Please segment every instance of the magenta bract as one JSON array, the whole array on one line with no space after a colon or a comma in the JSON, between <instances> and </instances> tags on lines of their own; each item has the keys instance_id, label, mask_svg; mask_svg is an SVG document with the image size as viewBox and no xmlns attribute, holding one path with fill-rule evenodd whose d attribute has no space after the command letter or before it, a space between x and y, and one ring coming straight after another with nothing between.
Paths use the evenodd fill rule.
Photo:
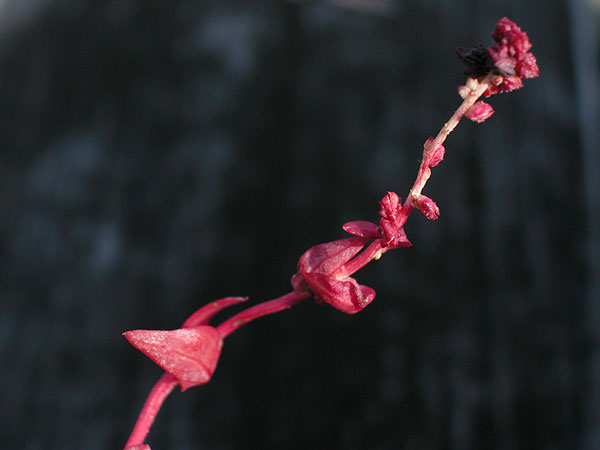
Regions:
<instances>
[{"instance_id":1,"label":"magenta bract","mask_svg":"<svg viewBox=\"0 0 600 450\"><path fill-rule=\"evenodd\" d=\"M302 255L299 261L297 274L292 278L292 284L297 292L308 288L316 299L329 304L337 309L350 314L357 313L369 304L375 297L375 291L367 286L359 285L355 279L349 276L337 277L333 275L336 271L360 252L369 239L365 237L351 237L317 245L311 248Z\"/></svg>"},{"instance_id":2,"label":"magenta bract","mask_svg":"<svg viewBox=\"0 0 600 450\"><path fill-rule=\"evenodd\" d=\"M167 372L174 376L179 382L182 392L191 387L207 383L214 372L220 355L223 342L220 334L215 328L208 326L198 326L198 327L170 330L136 330L123 333L127 340L136 348L146 355Z\"/></svg>"}]
</instances>

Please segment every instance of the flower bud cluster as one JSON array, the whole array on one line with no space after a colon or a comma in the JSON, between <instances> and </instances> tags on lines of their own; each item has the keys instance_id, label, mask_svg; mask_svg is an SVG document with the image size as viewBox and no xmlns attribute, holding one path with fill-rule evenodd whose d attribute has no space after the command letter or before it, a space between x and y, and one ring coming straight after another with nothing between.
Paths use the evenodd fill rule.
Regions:
<instances>
[{"instance_id":1,"label":"flower bud cluster","mask_svg":"<svg viewBox=\"0 0 600 450\"><path fill-rule=\"evenodd\" d=\"M489 88L484 94L487 97L493 94L504 92L509 92L523 87L522 78L534 78L539 76L539 70L535 56L530 51L532 45L526 32L522 31L518 25L505 17L499 20L494 31L491 35L495 42L495 44L487 49L494 63L496 71L503 77L502 81Z\"/></svg>"}]
</instances>

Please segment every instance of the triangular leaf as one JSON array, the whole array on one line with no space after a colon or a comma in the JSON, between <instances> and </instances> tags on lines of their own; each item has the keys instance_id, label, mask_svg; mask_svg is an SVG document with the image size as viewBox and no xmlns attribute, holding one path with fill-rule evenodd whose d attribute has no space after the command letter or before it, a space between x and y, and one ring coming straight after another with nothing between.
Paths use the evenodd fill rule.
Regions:
<instances>
[{"instance_id":1,"label":"triangular leaf","mask_svg":"<svg viewBox=\"0 0 600 450\"><path fill-rule=\"evenodd\" d=\"M182 391L194 386L204 384L210 380L218 362L223 342L221 336L215 328L208 326L197 326L199 327L171 330L136 330L123 333L132 345L145 354L166 371L171 374L178 380Z\"/></svg>"}]
</instances>

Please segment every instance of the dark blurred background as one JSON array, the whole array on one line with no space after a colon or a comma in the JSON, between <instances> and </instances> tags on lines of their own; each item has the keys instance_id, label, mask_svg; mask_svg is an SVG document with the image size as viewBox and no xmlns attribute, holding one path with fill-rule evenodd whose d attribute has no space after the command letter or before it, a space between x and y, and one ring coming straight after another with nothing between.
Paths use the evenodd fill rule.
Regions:
<instances>
[{"instance_id":1,"label":"dark blurred background","mask_svg":"<svg viewBox=\"0 0 600 450\"><path fill-rule=\"evenodd\" d=\"M378 292L374 303L354 317L310 302L250 324L228 338L212 383L169 397L148 439L153 449L404 449L408 450L515 449L600 449L600 180L598 86L598 2L571 1L385 0L276 1L4 0L0 2L0 439L5 449L121 449L146 396L162 370L128 344L120 333L132 329L173 329L202 304L229 295L249 296L253 304L288 292L298 258L310 245L347 236L339 227L348 220L377 220L379 198L392 189L404 198L414 179L424 140L437 132L460 102L455 87L465 81L454 47L492 43L489 35L498 19L507 15L529 33L542 74L519 91L490 98L497 114L485 124L463 123L446 143L446 160L435 171L425 192L436 200L443 213L436 223L415 214L405 227L414 247L391 252L356 276Z\"/></svg>"}]
</instances>

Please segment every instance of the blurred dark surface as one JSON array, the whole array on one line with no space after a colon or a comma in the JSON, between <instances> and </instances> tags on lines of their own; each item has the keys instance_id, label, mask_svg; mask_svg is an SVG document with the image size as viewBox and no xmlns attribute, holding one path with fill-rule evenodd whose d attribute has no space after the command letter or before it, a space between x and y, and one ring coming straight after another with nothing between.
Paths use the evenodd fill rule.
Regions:
<instances>
[{"instance_id":1,"label":"blurred dark surface","mask_svg":"<svg viewBox=\"0 0 600 450\"><path fill-rule=\"evenodd\" d=\"M170 396L147 440L154 449L412 449L600 449L600 291L598 287L598 156L593 83L597 83L597 10L578 1L300 1L212 1L6 0L0 4L0 321L1 447L8 449L121 449L146 396L161 371L120 336L126 329L176 329L191 312L213 299L233 295L249 296L254 303L288 293L298 257L313 244L346 236L339 226L350 220L377 220L378 200L390 189L404 198L415 177L423 141L436 133L460 102L455 87L465 81L454 47L491 43L490 33L499 17L508 16L529 33L542 74L519 91L490 98L497 114L485 124L462 123L447 141L446 161L435 169L426 191L443 210L437 223L415 214L405 227L414 247L391 252L356 276L377 291L375 303L353 317L310 302L250 324L228 338L212 383Z\"/></svg>"}]
</instances>

